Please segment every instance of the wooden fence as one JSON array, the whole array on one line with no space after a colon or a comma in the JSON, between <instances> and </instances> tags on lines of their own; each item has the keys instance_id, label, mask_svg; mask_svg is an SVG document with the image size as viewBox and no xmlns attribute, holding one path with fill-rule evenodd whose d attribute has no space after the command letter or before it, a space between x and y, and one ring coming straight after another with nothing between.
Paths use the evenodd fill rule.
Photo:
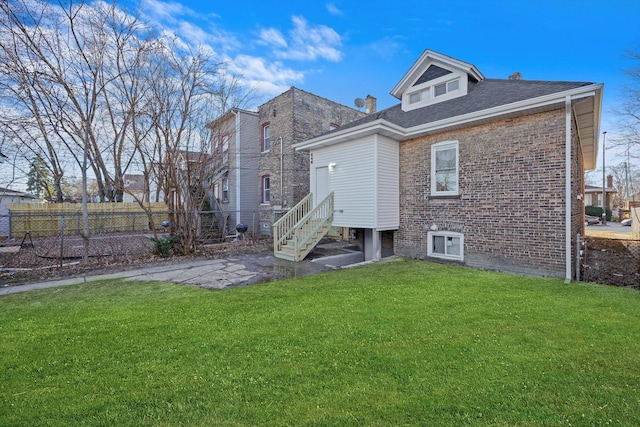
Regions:
<instances>
[{"instance_id":1,"label":"wooden fence","mask_svg":"<svg viewBox=\"0 0 640 427\"><path fill-rule=\"evenodd\" d=\"M80 234L83 230L82 209L82 204L46 204L24 203L11 203L9 208L10 222L10 238L22 238L28 231L32 237L45 237L63 234L68 235ZM145 211L136 203L92 203L87 205L90 234L101 234L115 232L139 232L150 231L150 221ZM154 226L156 230L162 229L162 221L168 220L167 207L165 203L150 203L149 210L152 214Z\"/></svg>"}]
</instances>

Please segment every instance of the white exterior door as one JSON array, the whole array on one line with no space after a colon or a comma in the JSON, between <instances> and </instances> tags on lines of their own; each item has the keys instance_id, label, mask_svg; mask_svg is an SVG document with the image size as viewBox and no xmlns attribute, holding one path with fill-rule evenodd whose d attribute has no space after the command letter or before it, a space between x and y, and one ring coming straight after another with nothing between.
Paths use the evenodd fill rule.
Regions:
<instances>
[{"instance_id":1,"label":"white exterior door","mask_svg":"<svg viewBox=\"0 0 640 427\"><path fill-rule=\"evenodd\" d=\"M315 178L314 201L314 205L316 205L327 197L329 193L329 174L328 167L317 167L315 170Z\"/></svg>"}]
</instances>

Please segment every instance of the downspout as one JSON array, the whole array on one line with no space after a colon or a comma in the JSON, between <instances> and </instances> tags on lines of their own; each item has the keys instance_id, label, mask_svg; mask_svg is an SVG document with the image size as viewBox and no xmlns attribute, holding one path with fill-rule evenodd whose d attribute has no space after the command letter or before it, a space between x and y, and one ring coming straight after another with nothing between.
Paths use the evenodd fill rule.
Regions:
<instances>
[{"instance_id":1,"label":"downspout","mask_svg":"<svg viewBox=\"0 0 640 427\"><path fill-rule=\"evenodd\" d=\"M572 236L571 217L572 202L571 191L571 178L572 174L571 163L572 146L571 128L572 130L571 121L572 117L571 100L571 96L565 96L565 168L566 172L565 193L565 274L565 283L569 283L572 279L572 274L571 270L572 264L571 250L572 250L571 240Z\"/></svg>"},{"instance_id":2,"label":"downspout","mask_svg":"<svg viewBox=\"0 0 640 427\"><path fill-rule=\"evenodd\" d=\"M283 192L283 139L281 135L280 137L280 197L281 209L283 209L285 204L284 202L285 200Z\"/></svg>"},{"instance_id":3,"label":"downspout","mask_svg":"<svg viewBox=\"0 0 640 427\"><path fill-rule=\"evenodd\" d=\"M236 168L236 184L235 189L236 207L236 225L241 223L240 213L241 214L240 208L241 206L241 170L240 147L240 116L238 110L232 110L235 116L235 142L236 160L235 164ZM236 239L238 236L239 232L236 230Z\"/></svg>"}]
</instances>

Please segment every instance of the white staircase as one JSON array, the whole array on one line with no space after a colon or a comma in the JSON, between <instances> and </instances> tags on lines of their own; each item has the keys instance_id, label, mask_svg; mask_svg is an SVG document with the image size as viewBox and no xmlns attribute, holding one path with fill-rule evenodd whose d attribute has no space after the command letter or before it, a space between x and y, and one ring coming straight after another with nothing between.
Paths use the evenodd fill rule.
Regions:
<instances>
[{"instance_id":1,"label":"white staircase","mask_svg":"<svg viewBox=\"0 0 640 427\"><path fill-rule=\"evenodd\" d=\"M313 208L313 194L308 195L273 225L274 245L274 255L279 258L297 262L303 260L328 232L332 226L334 207L333 191L326 198Z\"/></svg>"}]
</instances>

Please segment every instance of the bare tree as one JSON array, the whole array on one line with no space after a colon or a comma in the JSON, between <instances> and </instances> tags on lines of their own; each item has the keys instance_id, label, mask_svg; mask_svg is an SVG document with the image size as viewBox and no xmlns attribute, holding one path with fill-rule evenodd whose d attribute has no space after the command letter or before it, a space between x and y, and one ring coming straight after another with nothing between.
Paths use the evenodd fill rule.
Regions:
<instances>
[{"instance_id":1,"label":"bare tree","mask_svg":"<svg viewBox=\"0 0 640 427\"><path fill-rule=\"evenodd\" d=\"M61 201L61 184L64 170L59 159L66 154L74 158L82 173L83 193L83 233L87 249L89 236L86 189L87 171L90 167L98 184L101 200L114 200L115 189L122 180L124 144L131 109L127 107L117 109L111 104L108 90L121 74L120 66L130 58L128 49L137 42L137 20L121 12L113 5L98 2L90 8L83 1L53 4L44 1L2 0L0 6L3 16L0 30L8 43L2 43L3 93L11 95L16 109L25 119L14 121L22 124L14 133L26 148L33 146L33 142L44 142L46 157L39 153L38 157L47 159L57 190L57 200ZM60 151L60 143L67 149L64 153Z\"/></svg>"},{"instance_id":2,"label":"bare tree","mask_svg":"<svg viewBox=\"0 0 640 427\"><path fill-rule=\"evenodd\" d=\"M629 51L628 50L627 55L632 64L625 70L627 81L622 94L623 101L614 111L619 119L618 123L619 135L612 141L613 145L624 147L628 154L632 158L640 158L640 47Z\"/></svg>"},{"instance_id":3,"label":"bare tree","mask_svg":"<svg viewBox=\"0 0 640 427\"><path fill-rule=\"evenodd\" d=\"M44 161L54 181L57 201L63 198L62 183L70 162L74 162L82 173L83 208L85 249L89 238L87 211L87 171L94 176L100 201L121 201L125 191L124 176L129 170L143 173L147 189L156 188L156 200L165 200L171 213L172 232L180 237L182 252L194 250L197 240L199 219L195 213L205 204L210 171L208 166L210 150L206 124L229 108L242 106L252 95L242 88L240 76L229 74L208 50L191 47L179 39L159 35L135 17L106 2L88 4L83 1L0 0L0 38L0 91L5 112L0 118L24 158L29 162L36 158ZM152 198L138 201L143 208Z\"/></svg>"},{"instance_id":4,"label":"bare tree","mask_svg":"<svg viewBox=\"0 0 640 427\"><path fill-rule=\"evenodd\" d=\"M179 237L179 249L183 254L195 250L199 229L199 212L205 203L211 169L209 165L210 139L206 134L206 125L215 113L217 102L216 94L221 89L218 77L219 64L203 51L184 50L167 40L164 49L156 52L150 63L155 84L152 89L152 107L148 115L141 119L150 121L153 132L149 137L139 141L138 150L146 165L151 167L169 208L171 232Z\"/></svg>"}]
</instances>

